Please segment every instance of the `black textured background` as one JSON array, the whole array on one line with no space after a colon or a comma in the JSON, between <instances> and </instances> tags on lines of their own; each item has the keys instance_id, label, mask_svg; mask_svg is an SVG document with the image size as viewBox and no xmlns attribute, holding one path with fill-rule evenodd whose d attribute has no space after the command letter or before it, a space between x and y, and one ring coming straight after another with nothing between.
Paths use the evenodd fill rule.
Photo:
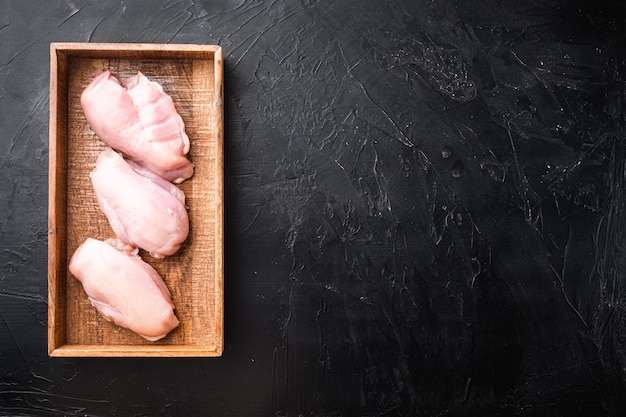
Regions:
<instances>
[{"instance_id":1,"label":"black textured background","mask_svg":"<svg viewBox=\"0 0 626 417\"><path fill-rule=\"evenodd\" d=\"M626 146L624 136L626 8L621 1L511 0L288 1L20 1L0 0L0 359L0 416L621 416L626 414ZM46 352L47 298L47 216L49 43L55 41L198 43L222 45L225 55L225 194L226 198L225 353L221 359L49 359Z\"/></svg>"}]
</instances>

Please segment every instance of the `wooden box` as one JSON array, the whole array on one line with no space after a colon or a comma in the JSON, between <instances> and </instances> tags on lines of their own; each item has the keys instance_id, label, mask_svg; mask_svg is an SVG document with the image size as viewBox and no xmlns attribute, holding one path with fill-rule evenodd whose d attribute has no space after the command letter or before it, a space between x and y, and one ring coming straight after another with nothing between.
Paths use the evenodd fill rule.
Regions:
<instances>
[{"instance_id":1,"label":"wooden box","mask_svg":"<svg viewBox=\"0 0 626 417\"><path fill-rule=\"evenodd\" d=\"M223 64L221 47L199 45L54 43L51 47L50 92L48 271L48 351L50 356L221 356L223 347ZM149 342L132 332L106 321L91 305L79 282L68 272L68 263L75 250L88 236L103 240L114 235L106 218L98 208L89 177L98 155L105 147L88 125L80 105L80 94L93 78L107 68L120 80L140 72L160 83L173 100L184 122L191 144L189 157L195 166L194 176L179 185L185 193L190 219L190 234L180 251L172 256L157 261L142 252L142 258L160 273L171 292L180 325L164 338L156 342Z\"/></svg>"}]
</instances>

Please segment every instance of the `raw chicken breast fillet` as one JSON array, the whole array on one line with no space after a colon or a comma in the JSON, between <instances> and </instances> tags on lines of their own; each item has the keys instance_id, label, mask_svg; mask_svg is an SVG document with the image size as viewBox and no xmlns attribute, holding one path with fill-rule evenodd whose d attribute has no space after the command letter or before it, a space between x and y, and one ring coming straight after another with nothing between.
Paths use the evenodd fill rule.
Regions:
<instances>
[{"instance_id":1,"label":"raw chicken breast fillet","mask_svg":"<svg viewBox=\"0 0 626 417\"><path fill-rule=\"evenodd\" d=\"M88 123L101 140L111 147L158 175L174 183L180 183L193 175L193 165L186 156L190 148L190 144L182 118L177 112L171 98L158 83L149 80L139 72L121 83L107 70L93 79L81 95L81 104Z\"/></svg>"},{"instance_id":2,"label":"raw chicken breast fillet","mask_svg":"<svg viewBox=\"0 0 626 417\"><path fill-rule=\"evenodd\" d=\"M121 155L107 147L98 157L95 169L90 173L91 180L100 208L107 218L115 234L124 242L148 251L154 258L161 258L174 254L185 240L189 232L189 220L183 191L173 184L155 175L148 177L134 171Z\"/></svg>"},{"instance_id":3,"label":"raw chicken breast fillet","mask_svg":"<svg viewBox=\"0 0 626 417\"><path fill-rule=\"evenodd\" d=\"M133 331L149 341L155 341L162 338L180 324L174 313L174 305L169 291L159 274L139 257L136 252L122 252L114 247L121 247L119 243L111 240L103 242L89 237L74 253L69 264L69 271L81 282L90 302L105 319Z\"/></svg>"}]
</instances>

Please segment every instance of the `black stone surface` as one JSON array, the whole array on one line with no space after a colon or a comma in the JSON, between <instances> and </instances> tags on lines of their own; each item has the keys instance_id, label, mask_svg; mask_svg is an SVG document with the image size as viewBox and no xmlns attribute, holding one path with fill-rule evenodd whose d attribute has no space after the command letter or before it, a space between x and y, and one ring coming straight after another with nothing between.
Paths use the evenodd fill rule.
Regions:
<instances>
[{"instance_id":1,"label":"black stone surface","mask_svg":"<svg viewBox=\"0 0 626 417\"><path fill-rule=\"evenodd\" d=\"M540 0L268 1L4 1L0 5L0 416L621 416L626 414L626 271L625 8L621 1ZM220 359L50 359L46 352L47 298L47 216L49 43L55 41L197 43L222 45L225 55L225 193L226 197L225 352Z\"/></svg>"}]
</instances>

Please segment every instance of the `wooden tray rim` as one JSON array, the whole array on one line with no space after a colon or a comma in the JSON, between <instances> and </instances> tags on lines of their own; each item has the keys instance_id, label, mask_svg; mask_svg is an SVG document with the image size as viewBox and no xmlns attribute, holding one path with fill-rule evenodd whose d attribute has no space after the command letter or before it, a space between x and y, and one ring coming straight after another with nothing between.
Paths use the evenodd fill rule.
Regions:
<instances>
[{"instance_id":1,"label":"wooden tray rim","mask_svg":"<svg viewBox=\"0 0 626 417\"><path fill-rule=\"evenodd\" d=\"M50 88L49 143L56 145L49 148L48 243L48 356L53 357L210 357L221 356L223 351L223 116L223 69L222 48L217 45L189 44L117 43L51 42L50 47ZM215 267L216 292L222 305L216 305L216 327L219 336L215 344L205 345L110 345L91 345L58 343L60 327L57 323L58 312L56 312L58 293L57 285L58 257L54 256L60 239L54 211L57 195L49 190L55 190L60 173L57 167L58 156L56 142L57 138L58 104L57 98L58 64L60 56L70 57L74 56L86 58L149 58L168 59L172 58L209 59L214 60L215 100L217 107L218 157L221 170L217 179L218 196L216 210L219 226L216 231L216 240L220 247L216 248Z\"/></svg>"}]
</instances>

